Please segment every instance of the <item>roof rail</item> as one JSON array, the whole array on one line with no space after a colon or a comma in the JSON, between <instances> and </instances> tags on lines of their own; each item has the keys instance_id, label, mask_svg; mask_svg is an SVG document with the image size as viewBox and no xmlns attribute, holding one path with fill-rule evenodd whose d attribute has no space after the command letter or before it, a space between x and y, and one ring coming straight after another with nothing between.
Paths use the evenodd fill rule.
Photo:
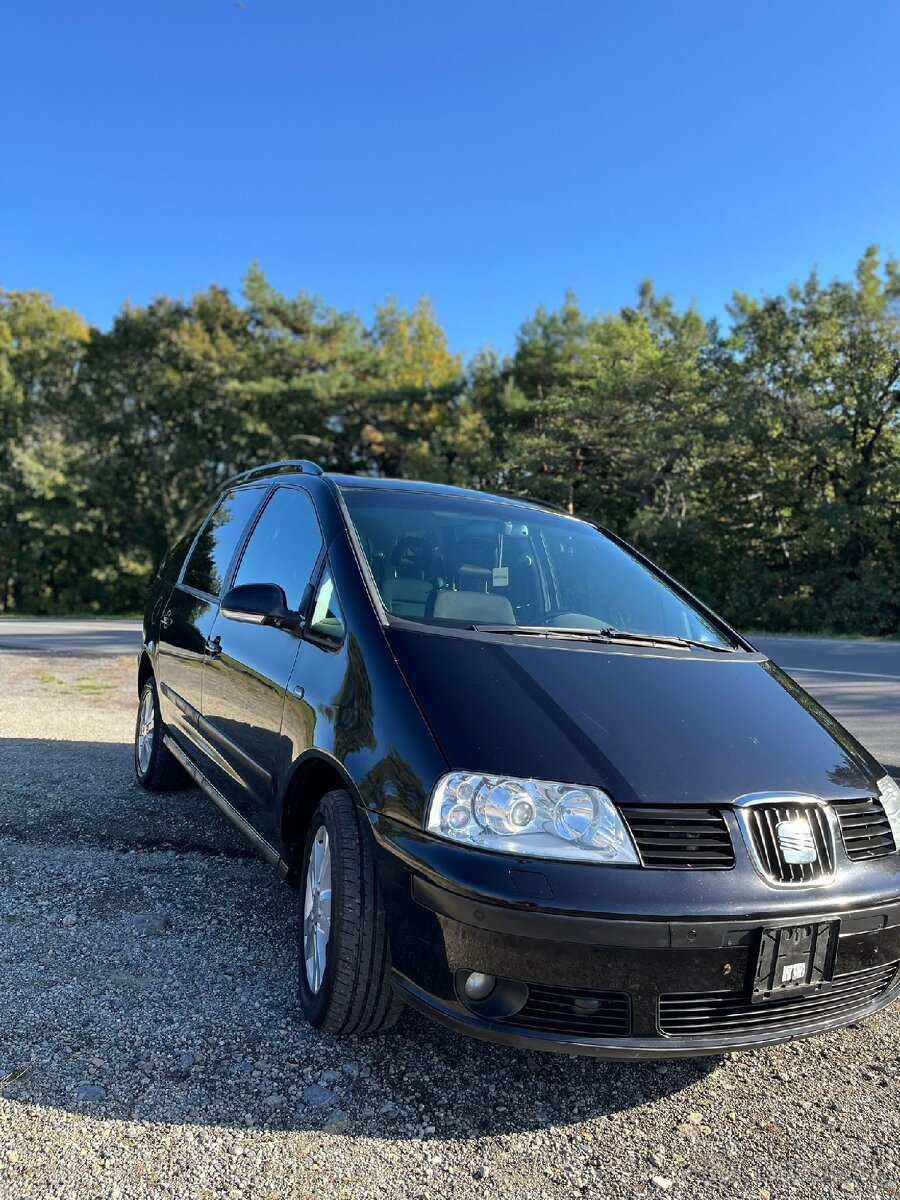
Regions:
<instances>
[{"instance_id":1,"label":"roof rail","mask_svg":"<svg viewBox=\"0 0 900 1200\"><path fill-rule=\"evenodd\" d=\"M295 460L283 460L265 464L249 469L237 477L243 480L248 480L256 476L267 474L274 474L284 471L290 471L312 475L321 476L324 472L319 465L309 459L297 459Z\"/></svg>"}]
</instances>

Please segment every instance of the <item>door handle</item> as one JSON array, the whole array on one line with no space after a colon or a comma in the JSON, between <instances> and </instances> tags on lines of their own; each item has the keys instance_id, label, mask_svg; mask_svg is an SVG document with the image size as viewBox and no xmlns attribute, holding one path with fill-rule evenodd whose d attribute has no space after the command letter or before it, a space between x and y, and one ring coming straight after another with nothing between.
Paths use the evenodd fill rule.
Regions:
<instances>
[{"instance_id":1,"label":"door handle","mask_svg":"<svg viewBox=\"0 0 900 1200\"><path fill-rule=\"evenodd\" d=\"M220 638L218 634L215 639L207 639L204 648L206 654L212 658L216 658L220 655L222 650Z\"/></svg>"},{"instance_id":2,"label":"door handle","mask_svg":"<svg viewBox=\"0 0 900 1200\"><path fill-rule=\"evenodd\" d=\"M168 629L172 622L173 618L171 610L166 610L160 619L160 625L161 629Z\"/></svg>"}]
</instances>

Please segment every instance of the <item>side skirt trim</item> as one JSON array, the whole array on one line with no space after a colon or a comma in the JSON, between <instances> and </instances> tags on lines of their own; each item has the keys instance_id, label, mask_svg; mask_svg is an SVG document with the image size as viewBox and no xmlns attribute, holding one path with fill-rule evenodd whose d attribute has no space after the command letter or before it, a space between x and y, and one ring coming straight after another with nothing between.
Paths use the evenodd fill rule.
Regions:
<instances>
[{"instance_id":1,"label":"side skirt trim","mask_svg":"<svg viewBox=\"0 0 900 1200\"><path fill-rule=\"evenodd\" d=\"M284 878L288 873L288 865L273 846L241 815L219 790L202 772L173 738L167 732L163 738L164 744L196 784L257 850L265 860L275 867L280 877Z\"/></svg>"}]
</instances>

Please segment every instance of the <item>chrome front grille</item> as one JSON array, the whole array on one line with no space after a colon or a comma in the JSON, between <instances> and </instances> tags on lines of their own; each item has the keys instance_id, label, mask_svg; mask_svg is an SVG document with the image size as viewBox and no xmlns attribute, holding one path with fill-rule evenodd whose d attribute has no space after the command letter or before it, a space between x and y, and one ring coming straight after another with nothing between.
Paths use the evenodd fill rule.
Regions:
<instances>
[{"instance_id":1,"label":"chrome front grille","mask_svg":"<svg viewBox=\"0 0 900 1200\"><path fill-rule=\"evenodd\" d=\"M847 858L856 862L894 853L898 849L885 811L879 799L837 799L827 803L806 794L759 793L741 798L726 809L735 815L752 859L762 876L779 885L823 884L833 879L836 867L836 842L841 842ZM691 870L727 869L736 865L730 827L721 807L625 805L619 807L645 868Z\"/></svg>"},{"instance_id":2,"label":"chrome front grille","mask_svg":"<svg viewBox=\"0 0 900 1200\"><path fill-rule=\"evenodd\" d=\"M758 868L767 877L778 884L805 884L825 882L834 875L834 838L826 807L814 802L799 802L784 798L777 801L745 805L738 809L738 818L744 829Z\"/></svg>"}]
</instances>

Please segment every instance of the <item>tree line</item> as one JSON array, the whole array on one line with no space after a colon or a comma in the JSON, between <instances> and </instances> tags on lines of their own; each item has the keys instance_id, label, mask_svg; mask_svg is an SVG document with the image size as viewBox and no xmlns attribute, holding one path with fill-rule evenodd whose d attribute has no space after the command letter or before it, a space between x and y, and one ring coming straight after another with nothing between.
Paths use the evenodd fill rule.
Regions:
<instances>
[{"instance_id":1,"label":"tree line","mask_svg":"<svg viewBox=\"0 0 900 1200\"><path fill-rule=\"evenodd\" d=\"M248 466L285 457L312 457L326 469L433 480L540 498L617 530L742 628L888 635L900 632L900 268L870 247L850 279L822 283L816 274L774 296L733 295L726 322L705 319L693 306L681 310L646 281L633 303L612 314L587 314L571 294L555 312L541 307L521 326L511 355L481 349L467 362L453 352L427 298L408 310L388 301L367 323L304 292L292 297L277 291L256 266L247 273L240 301L215 285L186 301L162 297L145 306L124 306L106 332L34 291L0 291L0 611L40 614L138 612L153 568L194 507L230 476Z\"/></svg>"}]
</instances>

